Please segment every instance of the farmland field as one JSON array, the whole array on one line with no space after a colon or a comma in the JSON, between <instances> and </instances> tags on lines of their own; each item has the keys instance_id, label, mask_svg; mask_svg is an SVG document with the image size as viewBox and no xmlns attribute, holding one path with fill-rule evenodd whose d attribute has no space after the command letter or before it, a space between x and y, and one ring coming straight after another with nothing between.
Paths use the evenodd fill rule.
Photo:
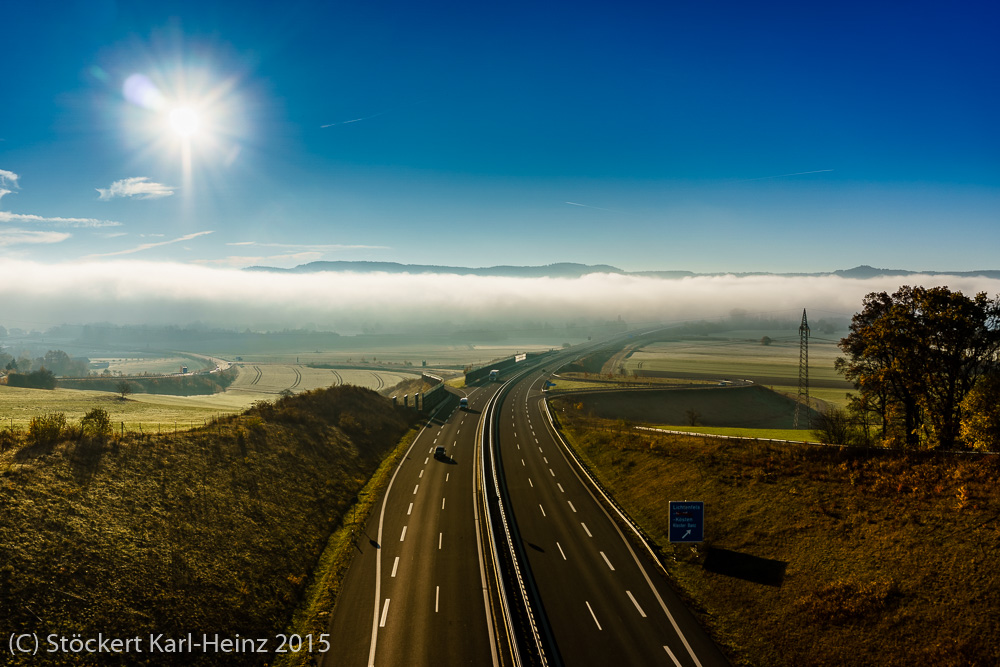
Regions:
<instances>
[{"instance_id":1,"label":"farmland field","mask_svg":"<svg viewBox=\"0 0 1000 667\"><path fill-rule=\"evenodd\" d=\"M761 345L760 340L764 332L733 332L701 339L654 342L635 351L623 362L627 374L651 372L681 379L748 379L782 392L796 394L798 387L799 359L799 340L789 340L786 332L783 340L778 340L778 332L771 333L775 340L771 345ZM834 369L834 361L841 353L835 342L824 339L809 341L809 374L810 396L832 403L845 404L845 393L853 389Z\"/></svg>"},{"instance_id":2,"label":"farmland field","mask_svg":"<svg viewBox=\"0 0 1000 667\"><path fill-rule=\"evenodd\" d=\"M435 344L423 343L381 348L363 347L353 348L347 347L324 351L307 351L282 353L240 354L242 361L246 363L313 364L347 364L370 363L381 365L403 365L408 362L413 365L409 370L420 371L422 362L426 361L429 367L454 367L461 368L467 365L480 366L494 360L511 356L517 353L546 351L559 345L528 344L520 345L501 345ZM234 353L229 351L225 356L230 360Z\"/></svg>"},{"instance_id":3,"label":"farmland field","mask_svg":"<svg viewBox=\"0 0 1000 667\"><path fill-rule=\"evenodd\" d=\"M351 384L377 389L419 376L417 371L386 372L355 369L313 369L303 366L275 364L242 364L236 380L226 392L211 395L191 396L175 396L134 393L124 402L115 393L67 389L43 390L0 386L0 427L26 427L33 416L62 411L70 422L76 422L96 406L107 410L114 425L124 424L126 429L164 430L197 426L218 415L243 411L257 400L273 400L285 389L294 393L341 384Z\"/></svg>"},{"instance_id":4,"label":"farmland field","mask_svg":"<svg viewBox=\"0 0 1000 667\"><path fill-rule=\"evenodd\" d=\"M182 368L187 367L191 372L214 368L215 364L208 360L193 356L175 355L171 356L103 357L91 357L90 362L97 364L108 364L106 369L112 373L127 375L140 375L144 373L155 374L167 374L180 373Z\"/></svg>"}]
</instances>

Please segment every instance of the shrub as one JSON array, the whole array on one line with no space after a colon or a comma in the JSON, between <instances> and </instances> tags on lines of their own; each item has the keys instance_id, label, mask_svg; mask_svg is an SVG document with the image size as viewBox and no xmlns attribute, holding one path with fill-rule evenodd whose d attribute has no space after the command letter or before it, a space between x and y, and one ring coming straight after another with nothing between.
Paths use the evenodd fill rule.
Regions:
<instances>
[{"instance_id":1,"label":"shrub","mask_svg":"<svg viewBox=\"0 0 1000 667\"><path fill-rule=\"evenodd\" d=\"M44 415L33 417L29 425L28 434L28 442L32 445L40 445L44 446L53 445L57 443L66 426L66 419L64 413L52 413Z\"/></svg>"},{"instance_id":2,"label":"shrub","mask_svg":"<svg viewBox=\"0 0 1000 667\"><path fill-rule=\"evenodd\" d=\"M90 435L99 439L103 439L109 436L112 431L112 425L108 412L102 408L94 408L88 412L81 420L81 426L84 435Z\"/></svg>"}]
</instances>

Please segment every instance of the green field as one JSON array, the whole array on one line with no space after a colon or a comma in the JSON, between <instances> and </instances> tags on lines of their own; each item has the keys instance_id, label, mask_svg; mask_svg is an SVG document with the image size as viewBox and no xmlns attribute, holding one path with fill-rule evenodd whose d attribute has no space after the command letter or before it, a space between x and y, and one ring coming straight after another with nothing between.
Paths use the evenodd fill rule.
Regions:
<instances>
[{"instance_id":1,"label":"green field","mask_svg":"<svg viewBox=\"0 0 1000 667\"><path fill-rule=\"evenodd\" d=\"M67 389L43 390L0 386L0 427L27 427L32 417L42 414L61 412L72 422L76 422L95 406L107 410L116 427L147 432L163 432L201 426L214 417L240 412L260 400L274 400L285 389L294 393L341 384L351 384L375 389L394 385L403 380L419 376L419 371L406 372L313 369L303 366L272 364L240 365L240 375L225 393L197 396L175 396L133 393L123 402L116 393Z\"/></svg>"},{"instance_id":2,"label":"green field","mask_svg":"<svg viewBox=\"0 0 1000 667\"><path fill-rule=\"evenodd\" d=\"M792 399L761 386L750 385L739 387L717 387L686 389L590 392L568 395L561 400L569 402L584 413L598 418L622 420L637 424L656 425L683 425L697 430L701 427L711 427L761 429L792 429L795 403ZM807 425L808 419L803 416L802 423ZM806 431L791 431L803 435ZM787 439L802 440L802 436Z\"/></svg>"},{"instance_id":3,"label":"green field","mask_svg":"<svg viewBox=\"0 0 1000 667\"><path fill-rule=\"evenodd\" d=\"M629 375L649 371L677 378L726 380L747 379L793 396L797 394L799 381L799 344L797 338L792 342L784 331L784 339L779 340L780 332L732 332L694 339L653 342L632 353L624 362L624 368ZM838 405L846 405L846 393L853 389L834 369L834 360L843 354L834 342L824 339L809 341L809 397ZM770 345L762 345L759 340L768 333L776 340Z\"/></svg>"}]
</instances>

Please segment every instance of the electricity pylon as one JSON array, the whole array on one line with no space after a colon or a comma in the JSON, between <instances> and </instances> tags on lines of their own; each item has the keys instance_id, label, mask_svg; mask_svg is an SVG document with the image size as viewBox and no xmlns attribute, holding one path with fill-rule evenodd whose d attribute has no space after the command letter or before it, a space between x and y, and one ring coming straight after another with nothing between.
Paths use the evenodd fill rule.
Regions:
<instances>
[{"instance_id":1,"label":"electricity pylon","mask_svg":"<svg viewBox=\"0 0 1000 667\"><path fill-rule=\"evenodd\" d=\"M793 422L793 428L799 428L800 416L805 406L805 414L808 414L809 400L808 357L808 341L810 330L807 321L806 310L803 308L802 320L799 328L800 340L800 351L799 374L798 392Z\"/></svg>"}]
</instances>

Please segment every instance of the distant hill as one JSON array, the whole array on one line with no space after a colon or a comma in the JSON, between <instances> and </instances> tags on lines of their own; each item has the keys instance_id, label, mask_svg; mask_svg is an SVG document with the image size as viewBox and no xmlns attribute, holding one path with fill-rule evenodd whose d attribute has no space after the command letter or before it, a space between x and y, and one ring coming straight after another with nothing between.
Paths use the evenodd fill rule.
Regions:
<instances>
[{"instance_id":1,"label":"distant hill","mask_svg":"<svg viewBox=\"0 0 1000 667\"><path fill-rule=\"evenodd\" d=\"M259 271L301 273L326 272L349 272L370 273L375 272L421 274L445 274L516 277L575 277L595 273L609 273L624 274L623 270L607 265L588 265L573 263L559 263L542 266L499 266L478 268L430 265L405 264L390 262L352 261L318 261L287 269L255 266L244 269L250 271Z\"/></svg>"},{"instance_id":2,"label":"distant hill","mask_svg":"<svg viewBox=\"0 0 1000 667\"><path fill-rule=\"evenodd\" d=\"M575 263L557 263L541 266L512 266L508 265L476 268L434 265L404 264L393 262L353 261L319 261L288 268L255 266L243 269L249 271L292 273L329 272L435 274L517 277L575 278L590 274L603 273L677 279L687 277L725 275L727 273L698 273L681 270L643 271L628 272L610 265L590 265ZM864 279L887 276L951 275L963 277L983 277L1000 279L1000 270L952 271L919 271L877 268L866 265L862 265L849 269L830 272L798 273L779 273L759 272L730 274L739 276L762 275L797 276L826 276L833 275L854 279Z\"/></svg>"}]
</instances>

